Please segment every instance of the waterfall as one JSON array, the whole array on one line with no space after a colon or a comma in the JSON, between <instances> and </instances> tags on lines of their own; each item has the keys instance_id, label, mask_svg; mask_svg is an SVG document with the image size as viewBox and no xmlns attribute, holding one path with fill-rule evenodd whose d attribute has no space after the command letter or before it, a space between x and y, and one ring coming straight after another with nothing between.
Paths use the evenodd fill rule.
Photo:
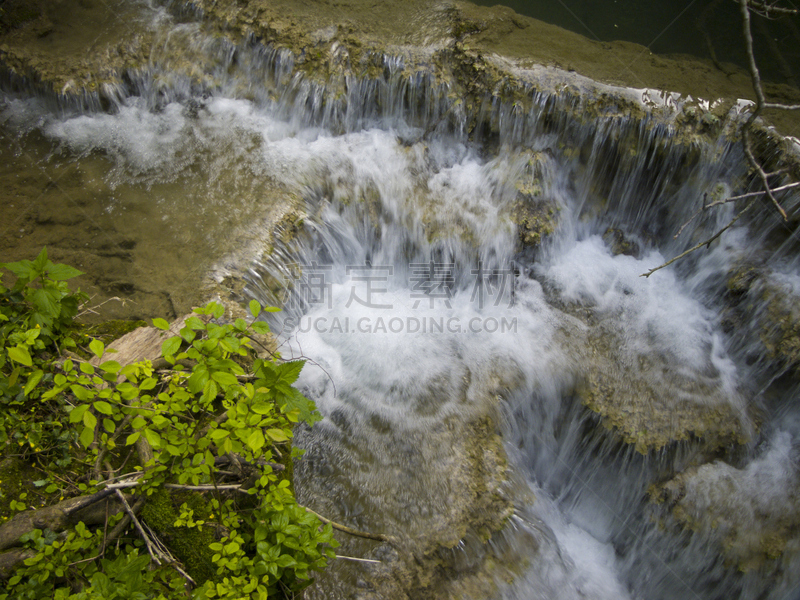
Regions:
<instances>
[{"instance_id":1,"label":"waterfall","mask_svg":"<svg viewBox=\"0 0 800 600\"><path fill-rule=\"evenodd\" d=\"M341 554L381 561L374 565L337 560L308 592L308 598L446 598L561 599L790 598L800 582L797 505L800 420L795 355L799 277L793 236L778 239L765 211L674 266L645 279L642 274L711 234L735 214L732 204L702 216L678 238L674 235L705 201L750 189L747 168L735 135L739 108L656 101L650 91L609 88L563 73L546 76L573 83L550 85L539 69L511 69L470 101L457 71L458 52L364 53L355 66L342 48L325 79L304 73L291 50L206 34L195 20L176 22L161 9L152 9L159 25L149 64L127 72L123 84L77 101L34 95L18 81L2 96L0 119L22 144L41 145L46 160L73 162L96 172L112 192L103 209L121 219L157 253L158 237L183 236L180 251L197 255L217 282L239 281L232 293L282 307L270 323L283 357L309 357L298 384L319 408L325 420L296 434L305 455L295 467L300 501L340 523L393 536L395 544L345 538ZM501 59L485 59L487 68L502 69ZM169 229L148 232L156 221Z\"/></svg>"}]
</instances>

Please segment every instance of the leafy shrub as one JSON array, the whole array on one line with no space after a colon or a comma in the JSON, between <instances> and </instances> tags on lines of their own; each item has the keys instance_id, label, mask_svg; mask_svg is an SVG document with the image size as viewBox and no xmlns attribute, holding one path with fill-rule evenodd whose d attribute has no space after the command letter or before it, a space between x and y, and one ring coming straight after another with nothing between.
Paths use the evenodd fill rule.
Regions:
<instances>
[{"instance_id":1,"label":"leafy shrub","mask_svg":"<svg viewBox=\"0 0 800 600\"><path fill-rule=\"evenodd\" d=\"M18 276L12 290L0 286L0 398L5 409L0 418L0 441L7 449L27 447L46 476L33 484L52 496L81 494L89 498L115 481L131 494L129 502L141 506L141 523L116 532L111 546L107 537L123 514L111 515L104 527L93 530L82 523L64 533L36 529L22 538L34 554L17 568L0 598L186 598L188 585L194 598L247 598L292 597L311 582L310 573L324 568L336 545L331 528L296 503L290 480L283 476L283 464L300 454L291 445L294 425L302 420L311 425L320 418L314 404L293 387L305 362L260 358L253 349L251 336L268 334L268 324L257 319L262 309L256 301L250 302L252 321L221 322L225 310L216 302L195 310L177 335L163 340L162 356L170 367L157 372L150 361L124 365L111 359L101 340L82 341L71 323L84 296L67 288L65 281L80 272L49 262L45 251L35 260L2 265ZM94 357L94 361L59 357L66 346ZM170 329L165 319L152 320L162 330ZM165 550L152 549L163 542Z\"/></svg>"}]
</instances>

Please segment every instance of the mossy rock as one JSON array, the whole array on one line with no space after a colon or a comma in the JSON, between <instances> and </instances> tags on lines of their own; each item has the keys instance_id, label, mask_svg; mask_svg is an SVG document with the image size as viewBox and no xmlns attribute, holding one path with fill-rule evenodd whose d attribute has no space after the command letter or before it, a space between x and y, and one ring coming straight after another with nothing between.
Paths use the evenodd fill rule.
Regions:
<instances>
[{"instance_id":1,"label":"mossy rock","mask_svg":"<svg viewBox=\"0 0 800 600\"><path fill-rule=\"evenodd\" d=\"M641 254L641 250L638 242L625 234L622 230L615 228L608 228L603 235L603 240L615 256L620 255L632 256L638 258Z\"/></svg>"},{"instance_id":2,"label":"mossy rock","mask_svg":"<svg viewBox=\"0 0 800 600\"><path fill-rule=\"evenodd\" d=\"M781 569L790 562L779 560L795 552L800 534L800 512L791 500L798 492L797 477L764 481L760 479L761 486L753 486L753 475L747 467L740 469L720 461L688 469L667 482L652 486L649 492L650 497L664 512L663 525L671 522L680 528L709 538L718 545L727 563L743 572L754 570L768 571Z\"/></svg>"},{"instance_id":3,"label":"mossy rock","mask_svg":"<svg viewBox=\"0 0 800 600\"><path fill-rule=\"evenodd\" d=\"M524 247L538 247L546 237L554 233L557 225L558 209L555 205L546 201L531 201L527 199L515 203L512 213L512 221L517 224L519 240Z\"/></svg>"},{"instance_id":4,"label":"mossy rock","mask_svg":"<svg viewBox=\"0 0 800 600\"><path fill-rule=\"evenodd\" d=\"M185 568L198 585L214 577L216 570L209 545L216 541L215 526L208 522L214 520L207 499L199 494L188 492L171 493L165 489L161 489L148 497L142 511L142 518L156 533ZM203 527L182 527L174 526L181 513L180 506L185 503L194 513L194 518L206 521Z\"/></svg>"}]
</instances>

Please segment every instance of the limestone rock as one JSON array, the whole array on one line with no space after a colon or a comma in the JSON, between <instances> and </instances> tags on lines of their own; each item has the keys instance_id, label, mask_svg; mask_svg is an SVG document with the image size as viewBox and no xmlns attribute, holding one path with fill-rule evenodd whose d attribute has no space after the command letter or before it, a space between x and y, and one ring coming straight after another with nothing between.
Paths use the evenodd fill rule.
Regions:
<instances>
[{"instance_id":1,"label":"limestone rock","mask_svg":"<svg viewBox=\"0 0 800 600\"><path fill-rule=\"evenodd\" d=\"M780 569L780 558L785 554L797 554L800 550L800 506L797 502L800 492L800 475L791 445L791 437L785 433L778 433L762 454L747 465L740 468L718 461L689 469L667 482L650 489L651 497L670 511L672 518L682 527L713 539L729 562L735 563L740 570L763 569Z\"/></svg>"}]
</instances>

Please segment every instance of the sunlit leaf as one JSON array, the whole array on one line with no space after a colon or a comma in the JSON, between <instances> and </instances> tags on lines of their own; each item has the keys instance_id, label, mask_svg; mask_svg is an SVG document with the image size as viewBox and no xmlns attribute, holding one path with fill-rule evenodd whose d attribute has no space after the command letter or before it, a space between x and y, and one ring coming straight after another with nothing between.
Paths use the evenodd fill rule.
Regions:
<instances>
[{"instance_id":1,"label":"sunlit leaf","mask_svg":"<svg viewBox=\"0 0 800 600\"><path fill-rule=\"evenodd\" d=\"M273 441L278 442L285 442L289 440L284 431L280 429L271 428L267 430L267 434Z\"/></svg>"},{"instance_id":2,"label":"sunlit leaf","mask_svg":"<svg viewBox=\"0 0 800 600\"><path fill-rule=\"evenodd\" d=\"M259 450L263 447L265 443L265 439L263 434L260 429L255 429L250 435L247 440L247 446L251 448L255 452Z\"/></svg>"},{"instance_id":3,"label":"sunlit leaf","mask_svg":"<svg viewBox=\"0 0 800 600\"><path fill-rule=\"evenodd\" d=\"M92 412L87 410L83 415L83 422L86 427L94 430L97 424L97 418Z\"/></svg>"},{"instance_id":4,"label":"sunlit leaf","mask_svg":"<svg viewBox=\"0 0 800 600\"><path fill-rule=\"evenodd\" d=\"M85 427L80 435L79 439L82 445L87 448L93 442L94 438L94 427Z\"/></svg>"},{"instance_id":5,"label":"sunlit leaf","mask_svg":"<svg viewBox=\"0 0 800 600\"><path fill-rule=\"evenodd\" d=\"M42 378L43 374L43 370L34 370L29 376L25 387L23 391L24 395L28 396L30 393L36 386Z\"/></svg>"},{"instance_id":6,"label":"sunlit leaf","mask_svg":"<svg viewBox=\"0 0 800 600\"><path fill-rule=\"evenodd\" d=\"M162 344L162 355L166 357L174 355L180 348L182 341L182 337L175 336L165 340Z\"/></svg>"},{"instance_id":7,"label":"sunlit leaf","mask_svg":"<svg viewBox=\"0 0 800 600\"><path fill-rule=\"evenodd\" d=\"M32 360L30 355L26 347L22 346L18 346L14 347L9 347L7 350L8 354L11 359L24 365L30 367L32 366Z\"/></svg>"},{"instance_id":8,"label":"sunlit leaf","mask_svg":"<svg viewBox=\"0 0 800 600\"><path fill-rule=\"evenodd\" d=\"M89 391L83 387L76 384L70 385L70 389L75 396L77 398L82 401L89 399L90 395Z\"/></svg>"},{"instance_id":9,"label":"sunlit leaf","mask_svg":"<svg viewBox=\"0 0 800 600\"><path fill-rule=\"evenodd\" d=\"M47 268L47 274L50 279L57 281L67 280L84 274L84 273L70 266L62 264L51 264Z\"/></svg>"},{"instance_id":10,"label":"sunlit leaf","mask_svg":"<svg viewBox=\"0 0 800 600\"><path fill-rule=\"evenodd\" d=\"M113 410L112 405L105 401L97 401L93 403L94 408L99 412L105 415L113 415Z\"/></svg>"},{"instance_id":11,"label":"sunlit leaf","mask_svg":"<svg viewBox=\"0 0 800 600\"><path fill-rule=\"evenodd\" d=\"M161 443L161 439L160 435L156 432L150 429L145 429L144 434L145 438L150 445L154 448L158 448Z\"/></svg>"},{"instance_id":12,"label":"sunlit leaf","mask_svg":"<svg viewBox=\"0 0 800 600\"><path fill-rule=\"evenodd\" d=\"M99 365L102 370L108 373L116 373L120 371L121 367L120 363L116 361L110 360L112 361L106 361Z\"/></svg>"},{"instance_id":13,"label":"sunlit leaf","mask_svg":"<svg viewBox=\"0 0 800 600\"><path fill-rule=\"evenodd\" d=\"M101 358L104 352L105 346L100 340L94 339L89 343L89 348L92 353L99 358Z\"/></svg>"},{"instance_id":14,"label":"sunlit leaf","mask_svg":"<svg viewBox=\"0 0 800 600\"><path fill-rule=\"evenodd\" d=\"M218 371L211 374L211 378L216 381L221 385L226 386L236 385L238 382L237 378L233 374L226 372L222 371Z\"/></svg>"}]
</instances>

